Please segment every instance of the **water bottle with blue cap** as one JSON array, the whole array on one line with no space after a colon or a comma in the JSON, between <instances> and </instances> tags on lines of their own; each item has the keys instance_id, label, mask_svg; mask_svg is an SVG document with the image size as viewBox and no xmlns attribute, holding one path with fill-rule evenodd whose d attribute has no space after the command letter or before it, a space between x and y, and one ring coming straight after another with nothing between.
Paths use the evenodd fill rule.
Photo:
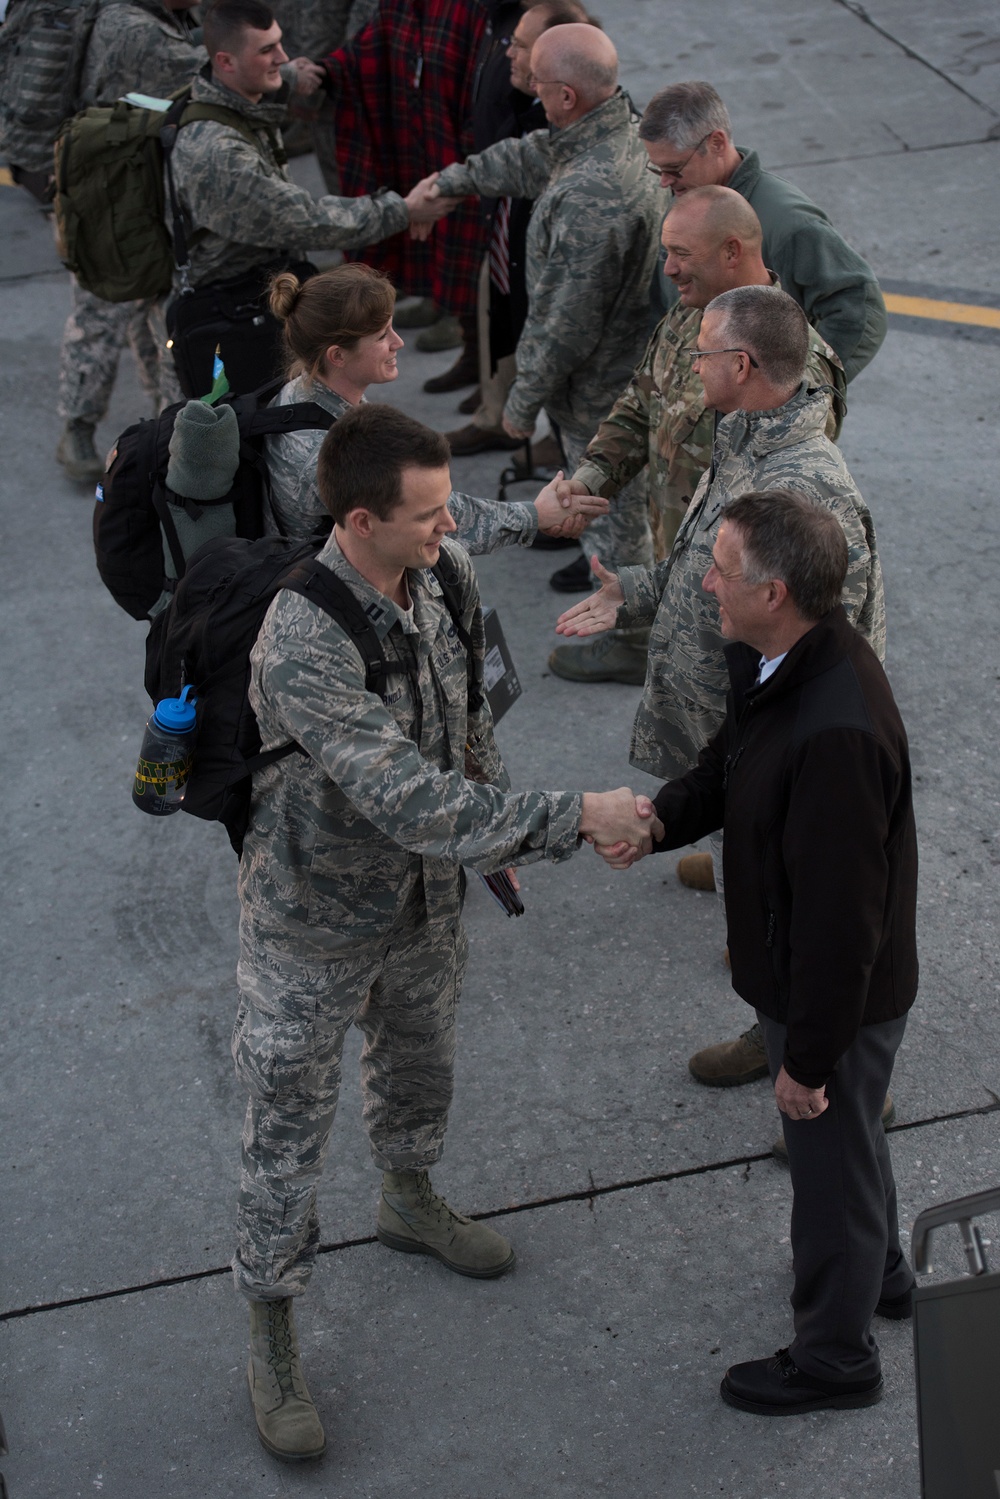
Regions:
<instances>
[{"instance_id":1,"label":"water bottle with blue cap","mask_svg":"<svg viewBox=\"0 0 1000 1499\"><path fill-rule=\"evenodd\" d=\"M158 704L147 722L132 791L132 801L144 811L155 816L169 815L180 809L192 765L197 728L195 700L189 698L191 686L182 688L181 697L164 699Z\"/></svg>"}]
</instances>

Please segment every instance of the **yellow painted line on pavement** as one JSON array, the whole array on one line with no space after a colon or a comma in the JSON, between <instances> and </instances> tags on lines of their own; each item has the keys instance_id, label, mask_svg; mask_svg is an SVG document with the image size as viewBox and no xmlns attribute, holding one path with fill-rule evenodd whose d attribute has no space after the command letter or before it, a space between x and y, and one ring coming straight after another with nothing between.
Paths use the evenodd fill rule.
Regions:
<instances>
[{"instance_id":1,"label":"yellow painted line on pavement","mask_svg":"<svg viewBox=\"0 0 1000 1499\"><path fill-rule=\"evenodd\" d=\"M9 168L5 167L0 167L0 186L15 186Z\"/></svg>"},{"instance_id":2,"label":"yellow painted line on pavement","mask_svg":"<svg viewBox=\"0 0 1000 1499\"><path fill-rule=\"evenodd\" d=\"M888 312L903 315L1000 329L1000 309L947 301L885 293L884 298Z\"/></svg>"}]
</instances>

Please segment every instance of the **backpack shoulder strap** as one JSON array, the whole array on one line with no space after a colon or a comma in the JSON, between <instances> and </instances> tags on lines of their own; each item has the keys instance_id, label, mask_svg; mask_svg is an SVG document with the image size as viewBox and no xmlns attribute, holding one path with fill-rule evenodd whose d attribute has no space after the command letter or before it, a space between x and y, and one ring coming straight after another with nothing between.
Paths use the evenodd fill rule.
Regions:
<instances>
[{"instance_id":1,"label":"backpack shoulder strap","mask_svg":"<svg viewBox=\"0 0 1000 1499\"><path fill-rule=\"evenodd\" d=\"M447 608L466 654L467 664L469 708L475 713L482 705L484 696L476 652L472 639L462 621L462 610L457 577L446 561L443 549L438 561L431 570L438 582Z\"/></svg>"},{"instance_id":2,"label":"backpack shoulder strap","mask_svg":"<svg viewBox=\"0 0 1000 1499\"><path fill-rule=\"evenodd\" d=\"M187 102L181 112L177 122L179 127L201 120L210 120L233 129L243 136L256 150L260 151L260 143L256 131L246 118L234 110L230 110L222 106L196 102Z\"/></svg>"},{"instance_id":3,"label":"backpack shoulder strap","mask_svg":"<svg viewBox=\"0 0 1000 1499\"><path fill-rule=\"evenodd\" d=\"M301 430L328 430L337 419L316 402L301 402L283 406L267 406L244 414L237 410L242 437L250 438Z\"/></svg>"},{"instance_id":4,"label":"backpack shoulder strap","mask_svg":"<svg viewBox=\"0 0 1000 1499\"><path fill-rule=\"evenodd\" d=\"M348 635L361 657L365 670L365 689L384 695L386 677L389 673L404 671L404 667L386 661L377 632L351 589L328 568L316 560L301 563L284 578L282 586L309 599L333 617Z\"/></svg>"}]
</instances>

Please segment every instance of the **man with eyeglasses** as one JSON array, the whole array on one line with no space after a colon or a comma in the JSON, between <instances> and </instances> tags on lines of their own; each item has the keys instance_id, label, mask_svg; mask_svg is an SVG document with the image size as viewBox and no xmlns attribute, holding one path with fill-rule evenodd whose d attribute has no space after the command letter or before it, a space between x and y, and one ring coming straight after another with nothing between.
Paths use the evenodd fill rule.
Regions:
<instances>
[{"instance_id":1,"label":"man with eyeglasses","mask_svg":"<svg viewBox=\"0 0 1000 1499\"><path fill-rule=\"evenodd\" d=\"M826 391L811 389L805 378L811 331L794 299L774 285L737 286L711 300L703 313L691 363L704 388L704 407L717 413L710 465L702 476L667 559L652 569L632 567L613 572L593 562L602 589L559 617L557 632L566 636L588 636L651 625L646 682L631 736L630 763L664 780L685 775L724 722L728 680L723 637L713 599L702 590L702 579L711 567L722 511L727 502L751 491L789 489L828 508L839 519L848 542L848 565L842 598L847 617L883 660L885 648L884 594L873 519L837 448L824 433L829 411ZM760 1027L755 1025L737 1039L704 1049L688 1063L697 1080L717 1086L737 1085L767 1073ZM711 840L715 887L723 894L721 836Z\"/></svg>"},{"instance_id":2,"label":"man with eyeglasses","mask_svg":"<svg viewBox=\"0 0 1000 1499\"><path fill-rule=\"evenodd\" d=\"M658 561L667 555L701 476L711 460L714 414L706 404L702 382L686 355L695 350L704 307L715 297L736 286L769 285L777 279L762 260L761 228L755 213L743 197L728 188L705 186L679 197L664 221L662 237L668 272L679 299L656 329L631 380L601 424L574 474L556 486L562 500L573 494L599 494L611 500L648 465L650 505ZM549 669L560 678L591 683L614 681L643 685L646 671L646 652L618 635L607 635L583 645L562 645L550 653ZM826 433L834 441L839 433L845 378L840 361L818 333L810 327L806 379L810 387L826 387L829 404ZM698 888L712 889L711 865ZM705 858L691 854L687 862Z\"/></svg>"},{"instance_id":3,"label":"man with eyeglasses","mask_svg":"<svg viewBox=\"0 0 1000 1499\"><path fill-rule=\"evenodd\" d=\"M731 121L717 90L704 81L690 81L669 86L652 97L638 129L649 158L649 170L676 200L701 185L723 185L741 194L753 206L762 226L764 259L783 287L801 306L810 322L837 352L849 382L871 361L884 340L887 323L884 302L872 267L837 233L824 212L793 184L761 168L758 153L733 144ZM658 284L665 311L673 299L672 288L664 284L662 259Z\"/></svg>"},{"instance_id":4,"label":"man with eyeglasses","mask_svg":"<svg viewBox=\"0 0 1000 1499\"><path fill-rule=\"evenodd\" d=\"M529 437L543 408L559 429L566 457L575 468L607 407L609 393L623 388L649 333L648 287L655 265L663 196L648 174L627 98L617 84L618 56L609 38L591 24L566 24L547 29L534 44L531 57L533 88L543 107L550 128L499 142L440 173L435 189L446 195L516 196L537 198L526 235L527 317L515 350L517 372L504 406L503 426L510 436ZM653 554L645 487L640 477L621 492L615 515L599 519L597 549L615 565L651 563Z\"/></svg>"}]
</instances>

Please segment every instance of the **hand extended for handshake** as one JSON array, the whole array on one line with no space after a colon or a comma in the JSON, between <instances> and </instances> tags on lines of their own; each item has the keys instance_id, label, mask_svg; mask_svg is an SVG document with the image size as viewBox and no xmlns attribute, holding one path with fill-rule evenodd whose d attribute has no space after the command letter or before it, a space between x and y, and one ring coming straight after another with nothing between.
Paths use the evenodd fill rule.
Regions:
<instances>
[{"instance_id":1,"label":"hand extended for handshake","mask_svg":"<svg viewBox=\"0 0 1000 1499\"><path fill-rule=\"evenodd\" d=\"M649 798L641 795L637 796L626 786L617 790L600 793L584 793L580 833L613 869L626 869L639 859L652 852L654 841L663 839L664 829Z\"/></svg>"},{"instance_id":2,"label":"hand extended for handshake","mask_svg":"<svg viewBox=\"0 0 1000 1499\"><path fill-rule=\"evenodd\" d=\"M610 508L609 501L599 496L593 496L580 486L571 493L567 491L567 483L561 469L539 493L534 502L537 513L539 530L550 536L573 538L579 537L587 525L598 516L607 513Z\"/></svg>"},{"instance_id":3,"label":"hand extended for handshake","mask_svg":"<svg viewBox=\"0 0 1000 1499\"><path fill-rule=\"evenodd\" d=\"M410 215L409 231L411 238L422 241L428 238L435 222L449 214L462 199L442 196L436 184L439 173L435 172L420 180L404 199Z\"/></svg>"}]
</instances>

